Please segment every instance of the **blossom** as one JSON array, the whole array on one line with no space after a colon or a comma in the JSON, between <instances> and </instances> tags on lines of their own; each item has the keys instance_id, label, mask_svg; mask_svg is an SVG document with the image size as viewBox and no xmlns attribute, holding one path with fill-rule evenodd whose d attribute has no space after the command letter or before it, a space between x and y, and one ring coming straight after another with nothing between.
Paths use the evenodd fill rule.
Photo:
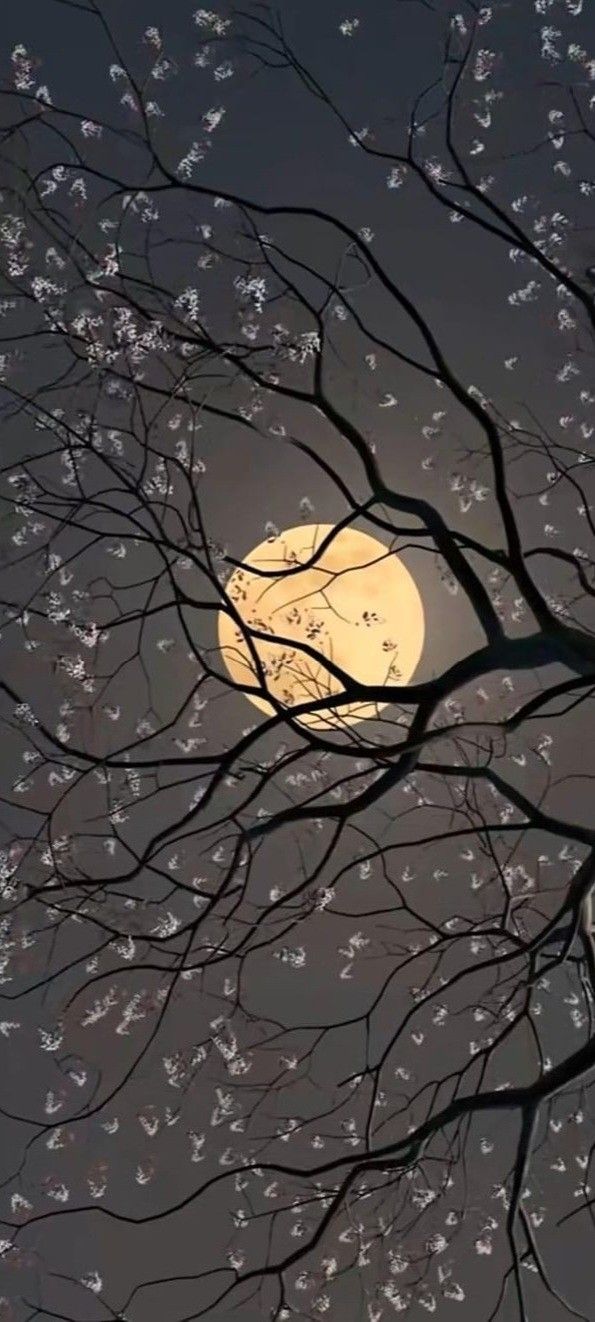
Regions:
<instances>
[{"instance_id":1,"label":"blossom","mask_svg":"<svg viewBox=\"0 0 595 1322\"><path fill-rule=\"evenodd\" d=\"M352 19L344 19L339 25L339 30L343 36L351 37L359 26L359 20L357 17Z\"/></svg>"}]
</instances>

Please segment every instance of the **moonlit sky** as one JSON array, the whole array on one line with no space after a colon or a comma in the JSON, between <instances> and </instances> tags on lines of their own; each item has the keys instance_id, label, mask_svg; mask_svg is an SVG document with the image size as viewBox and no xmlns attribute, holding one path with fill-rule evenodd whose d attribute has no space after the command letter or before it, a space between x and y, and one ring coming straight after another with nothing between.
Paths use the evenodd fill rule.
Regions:
<instances>
[{"instance_id":1,"label":"moonlit sky","mask_svg":"<svg viewBox=\"0 0 595 1322\"><path fill-rule=\"evenodd\" d=\"M228 96L228 122L206 167L205 181L267 203L297 203L331 209L357 228L368 224L375 232L375 250L423 310L462 377L496 396L503 410L518 408L517 385L502 368L506 354L523 356L523 384L544 414L554 405L553 367L558 351L547 325L520 317L511 343L511 320L501 293L507 255L471 229L463 257L452 260L452 233L444 219L416 190L386 195L386 170L359 154L314 99L286 75L277 95L274 76L246 83ZM361 2L361 32L337 51L337 27L345 15L343 0L280 0L279 6L290 39L348 109L355 126L383 123L399 142L414 95L434 78L441 62L441 26L433 12L421 5L383 0ZM301 454L254 436L244 448L217 423L205 437L204 505L209 532L239 559L262 540L267 519L283 529L298 523L300 498L308 496L321 523L335 523L346 513L334 490ZM3 64L17 41L40 53L54 98L95 114L108 107L106 69L109 59L85 15L47 0L22 0L2 12ZM127 1237L125 1261L116 1227L95 1223L90 1244L89 1225L56 1223L44 1229L43 1248L55 1263L77 1261L81 1271L103 1259L111 1282L142 1275L148 1260L183 1271L195 1251L200 1261L219 1252L225 1207L214 1206L213 1223L196 1225L189 1215ZM420 424L441 402L441 392L422 379L395 384L401 407L371 413L354 376L343 383L354 420L372 432L385 477L406 492L420 492ZM479 629L459 597L455 602L440 584L433 557L408 551L404 558L418 584L426 614L426 640L419 679L434 676L479 642ZM193 6L178 0L110 0L102 5L127 52L147 24L156 21L182 50ZM305 438L332 459L354 492L361 486L360 471L350 451L331 438L311 412ZM535 30L530 5L517 0L511 5L510 60L517 79ZM212 737L231 742L255 717L254 709L238 694L231 694L218 710ZM311 966L303 1004L314 1013L320 998L331 999L321 948L320 967ZM22 1063L11 1100L13 1110L29 1110L27 1099L36 1083L34 1059ZM576 1276L587 1273L579 1235L561 1237L549 1247L555 1264L575 1253ZM165 710L176 701L176 657L160 670L156 681ZM15 651L4 663L10 677L35 686L35 666ZM185 145L195 132L193 103L181 100L174 132ZM581 725L570 721L559 741L559 767L575 752ZM443 473L425 474L423 494L446 509ZM480 1263L460 1322L472 1322L482 1291ZM394 312L379 296L372 310L379 332L390 334ZM473 530L488 541L497 534L489 508L480 507ZM6 1169L13 1169L13 1144L22 1140L22 1127L5 1121ZM167 1322L167 1303L155 1295L142 1322ZM286 863L280 841L267 847L267 868L281 873ZM269 973L256 969L253 1002L257 1007ZM104 1079L118 1074L105 1034ZM559 1309L546 1300L540 1315L544 1322L559 1322ZM103 1140L90 1130L88 1159L91 1164ZM290 1007L293 990L279 979L278 999ZM589 236L576 236L580 257L589 262ZM451 442L455 452L469 440L463 423ZM56 1287L55 1302L72 1309L72 1296ZM139 1106L145 1079L126 1105ZM257 1322L257 1310L241 1313L241 1322ZM581 808L581 791L573 787L571 802ZM208 218L208 208L198 204L198 219ZM215 1322L230 1322L233 1315L220 1312ZM584 1305L589 1308L589 1286L585 1282ZM176 1172L168 1173L175 1194ZM532 166L538 187L540 165ZM567 807L563 791L557 808ZM444 18L449 6L436 6ZM154 1196L149 1186L145 1208Z\"/></svg>"}]
</instances>

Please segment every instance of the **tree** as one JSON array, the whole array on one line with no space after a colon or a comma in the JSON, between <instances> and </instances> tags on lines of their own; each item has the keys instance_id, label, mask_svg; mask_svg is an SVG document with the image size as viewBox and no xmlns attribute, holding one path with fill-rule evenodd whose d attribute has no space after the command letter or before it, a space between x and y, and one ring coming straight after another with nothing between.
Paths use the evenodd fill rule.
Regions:
<instances>
[{"instance_id":1,"label":"tree","mask_svg":"<svg viewBox=\"0 0 595 1322\"><path fill-rule=\"evenodd\" d=\"M385 115L382 5L354 19L303 11L295 39L292 8L168 15L134 41L96 0L60 0L55 15L86 34L85 89L64 95L25 43L16 44L2 94L2 376L4 424L3 713L8 780L3 793L3 1049L21 1064L1 1109L8 1138L2 1256L15 1271L3 1301L6 1317L168 1319L239 1316L381 1319L417 1309L476 1318L586 1317L588 1283L561 1268L555 1242L582 1245L591 1217L595 840L590 797L595 666L591 491L593 285L589 249L595 63L580 0L535 0L533 13L501 4L454 14L423 0L391 16L429 80L407 109ZM247 629L229 581L250 545L300 519L367 530L413 567L428 609L427 653L414 680L370 686L329 662L340 691L291 704L275 697L262 657L269 626ZM241 686L223 666L215 627L229 615L251 649L252 683ZM377 719L325 729L302 719L349 702L383 703ZM289 200L276 192L275 147L301 144ZM279 137L257 147L264 112L301 111ZM270 716L249 709L245 689L270 699ZM315 639L296 648L313 665L320 654Z\"/></svg>"}]
</instances>

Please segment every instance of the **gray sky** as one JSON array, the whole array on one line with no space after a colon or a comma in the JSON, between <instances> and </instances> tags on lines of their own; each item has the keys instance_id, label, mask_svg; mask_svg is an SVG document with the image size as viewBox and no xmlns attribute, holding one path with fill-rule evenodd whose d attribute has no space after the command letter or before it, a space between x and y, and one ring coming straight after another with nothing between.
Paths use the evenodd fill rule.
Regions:
<instances>
[{"instance_id":1,"label":"gray sky","mask_svg":"<svg viewBox=\"0 0 595 1322\"><path fill-rule=\"evenodd\" d=\"M186 885L213 893L229 863L236 829L303 802L324 775L346 774L354 761L307 752L245 806L242 800L255 765L297 745L295 728L260 738L191 830L173 830L200 783L176 784L186 768L163 766L156 780L143 777L138 805L121 769L114 775L109 805L93 771L79 776L53 820L53 838L73 833L88 881L122 874L162 830L165 844L128 882L78 897L88 917L39 934L47 912L23 893L6 897L22 949L11 948L8 994L28 992L5 1012L20 1025L4 1042L3 1204L8 1222L23 1218L22 1197L39 1220L4 1259L3 1320L113 1318L144 1281L165 1280L133 1295L128 1322L208 1316L220 1321L282 1315L273 1276L206 1313L221 1280L190 1280L244 1251L247 1265L295 1248L315 1224L316 1209L270 1217L274 1199L291 1201L305 1181L251 1173L248 1193L221 1172L261 1161L299 1167L340 1157L354 1144L391 1142L463 1093L527 1084L591 1040L592 1003L574 945L550 968L549 948L536 958L527 1026L506 1038L483 1075L474 1064L511 990L507 968L468 975L474 961L490 957L490 935L474 949L472 930L502 920L508 881L518 904L525 881L534 888L513 938L529 941L566 893L590 829L591 709L588 702L553 722L529 726L491 753L512 786L552 814L578 825L580 844L537 827L517 833L489 785L461 801L452 773L398 783L329 849L333 823L297 820L258 841L246 883L215 909L191 954L247 939L250 956L173 982L162 974L184 949L180 937L149 971L169 916L186 925L197 912ZM558 295L541 271L539 299L509 298L535 271L531 263L510 264L510 246L468 223L456 224L417 180L389 190L390 164L362 153L333 115L289 70L259 72L242 56L230 84L192 67L199 41L189 5L103 4L126 60L140 68L143 28L158 23L181 78L156 90L168 110L159 137L166 159L177 162L201 133L201 116L221 99L228 111L200 173L200 183L267 207L316 208L374 236L369 249L425 320L459 382L482 392L502 418L527 429L522 455L509 429L505 442L509 489L525 551L546 542L574 557L591 536L574 465L546 504L547 468L590 449L589 343L582 323L561 342ZM340 1218L327 1252L346 1255L325 1316L350 1322L393 1316L385 1280L410 1291L409 1310L487 1322L509 1263L505 1208L497 1189L516 1158L519 1116L494 1109L437 1135L435 1155L368 1204L393 1221L376 1263L349 1263ZM62 715L77 745L102 758L158 726L148 752L169 759L193 736L200 756L226 752L259 717L243 695L209 679L207 708L189 725L196 672L175 608L147 620L135 664L136 626L128 622L95 651L93 710L80 718L58 709L74 690L63 670L64 636L40 619L4 628L2 677L55 733ZM433 378L380 351L374 376L353 320L337 334L326 377L329 394L374 451L387 488L429 502L446 522L492 550L505 545L492 472L474 420ZM273 397L251 427L201 413L199 503L207 535L237 560L262 539L269 519L281 529L300 522L300 501L307 496L320 523L336 523L347 511L336 485L303 451L278 439L277 422L323 459L358 500L368 495L362 464L346 440L312 405ZM352 37L341 36L342 5L283 2L278 8L288 41L360 134L367 127L382 150L402 150L414 97L441 76L447 6L370 0ZM564 261L579 280L592 256L586 204L575 184L585 170L582 137L542 151L549 110L568 95L549 89L540 50L548 17L519 2L500 8L484 39L499 50L496 85L504 97L484 156L503 204L523 196L532 235L564 233ZM530 1317L555 1322L569 1315L560 1297L593 1316L588 1214L555 1226L576 1203L592 1139L582 1085L540 1108L526 1202L550 1281L522 1266ZM98 24L75 5L26 0L3 18L3 75L17 42L39 56L54 103L91 119L111 115L117 101L106 71L114 57ZM345 255L346 243L319 216L260 216L258 229L331 279L340 265L359 313L379 336L428 364L427 350L400 306ZM78 564L74 584L91 592L103 626L145 609L158 555L148 545L119 560L113 553L132 510L122 485L96 517L100 536ZM462 592L449 593L441 558L403 536L403 553L424 598L428 638L415 682L433 681L483 642L481 628ZM212 199L190 193L163 197L161 232L175 243L155 260L175 292L196 280L196 227L212 224L222 246L241 242ZM560 658L513 676L505 660L474 678L462 695L466 720L502 719L537 689L569 677ZM3 783L6 839L28 837L52 803L50 773L70 765L67 752L45 767L26 804L13 791L25 747L8 701ZM590 597L572 597L567 560L530 559L549 605L563 599L586 640L593 625ZM207 320L221 338L238 325L230 274L238 247L203 286ZM505 618L508 636L521 640L533 627L489 560L467 557ZM4 573L3 599L49 611L39 558ZM320 1249L305 1262L316 1282L287 1286L294 1317L323 1315ZM18 413L5 421L6 451L16 464L37 456L41 442L30 419ZM10 142L20 166L62 160L63 143L42 133ZM104 150L104 168L140 188L136 150L122 138ZM250 934L260 912L311 873L307 896L273 911L262 948ZM218 670L214 612L189 614L193 639ZM21 360L19 390L48 378L47 341ZM70 413L89 406L94 386L65 384L45 397ZM150 432L159 453L170 453L178 402L171 399ZM93 953L115 925L139 939L129 970L122 950ZM422 1204L434 1160L452 1181L428 1213ZM479 100L484 83L468 92L459 126L468 150ZM453 918L467 935L434 958L433 945ZM126 406L112 398L105 406L104 431L125 425ZM250 1064L245 1076L226 1067L229 1033ZM208 401L247 400L226 376ZM202 593L200 574L176 565L175 582ZM130 850L109 854L110 816ZM568 6L556 6L565 42L575 37ZM444 1257L426 1248L433 1235L447 1233ZM79 1282L96 1270L103 1280L98 1295ZM554 70L561 84L573 77L573 58ZM576 17L576 41L589 43L588 21ZM511 1288L499 1316L518 1317ZM162 517L175 528L177 488ZM78 533L70 527L58 545L74 550ZM300 319L285 294L278 316ZM401 1252L412 1255L405 1278L394 1264ZM578 61L577 88L584 93L586 55ZM572 178L551 166L572 155ZM361 857L384 846L367 875ZM93 1017L95 999L110 993L115 999ZM569 358L578 364L576 378L558 375ZM191 1191L213 1176L217 1182L199 1199ZM356 1223L367 1202L354 1200L348 1214ZM30 862L24 887L43 874ZM467 835L444 841L453 822ZM152 363L144 384L163 380ZM426 128L431 162L436 124ZM168 579L150 602L167 600ZM433 997L415 1009L426 982ZM86 469L91 490L101 466ZM478 755L461 741L457 756ZM7 98L1 121L15 118ZM554 749L541 737L555 727Z\"/></svg>"}]
</instances>

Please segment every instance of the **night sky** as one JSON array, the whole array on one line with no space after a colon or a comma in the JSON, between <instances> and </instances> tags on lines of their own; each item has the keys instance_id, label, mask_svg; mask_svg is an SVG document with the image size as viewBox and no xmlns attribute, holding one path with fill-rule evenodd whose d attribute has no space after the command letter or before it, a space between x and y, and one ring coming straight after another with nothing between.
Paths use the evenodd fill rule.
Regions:
<instances>
[{"instance_id":1,"label":"night sky","mask_svg":"<svg viewBox=\"0 0 595 1322\"><path fill-rule=\"evenodd\" d=\"M396 1315L516 1322L595 1316L591 1247L593 953L589 928L595 668L592 524L593 342L593 16L590 0L518 0L454 14L442 0L371 0L358 11L305 0L219 13L156 1L27 0L3 14L0 116L3 482L1 611L3 924L0 1122L1 1322L293 1318L378 1322ZM305 523L337 524L352 511L353 521L402 556L424 599L427 638L411 690L392 694L384 718L317 741L282 713L270 725L228 678L217 649L217 616L233 566L270 533ZM114 65L124 62L142 91L151 131L174 186L161 188L139 139L143 123ZM316 318L325 329L321 395L312 398L315 356L290 356ZM150 225L135 208L116 224L123 192L157 201ZM326 1212L354 1160L368 1185L349 1188L326 1225ZM435 181L452 132L466 170ZM532 1093L557 1069L562 1082L531 1111ZM25 217L31 249L11 246L15 217ZM84 203L67 186L92 161ZM177 297L196 288L200 310L194 322ZM413 116L417 171L402 166ZM178 164L198 141L203 159L185 175ZM245 282L266 271L262 306ZM526 1089L529 1099L506 1108L497 1095ZM38 192L62 162L68 179ZM122 244L116 273L108 262L110 242ZM515 725L515 710L535 699L535 711ZM114 124L96 138L80 122ZM183 442L197 466L183 475ZM545 691L573 683L564 702ZM391 1166L373 1158L392 1143ZM164 73L142 80L161 55ZM460 76L451 119L447 96Z\"/></svg>"}]
</instances>

